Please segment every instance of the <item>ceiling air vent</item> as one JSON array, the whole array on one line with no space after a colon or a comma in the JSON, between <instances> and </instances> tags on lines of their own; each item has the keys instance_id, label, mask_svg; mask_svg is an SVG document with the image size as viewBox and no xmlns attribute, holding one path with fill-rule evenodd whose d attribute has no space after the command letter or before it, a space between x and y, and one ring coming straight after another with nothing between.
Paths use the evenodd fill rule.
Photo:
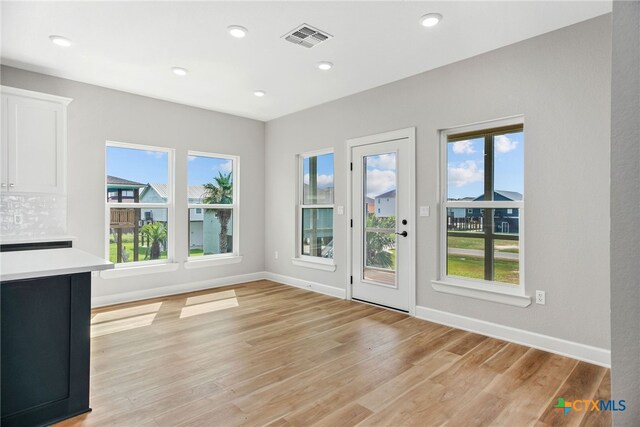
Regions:
<instances>
[{"instance_id":1,"label":"ceiling air vent","mask_svg":"<svg viewBox=\"0 0 640 427\"><path fill-rule=\"evenodd\" d=\"M332 37L332 36L307 24L303 24L282 36L286 40L292 43L308 48L313 47Z\"/></svg>"}]
</instances>

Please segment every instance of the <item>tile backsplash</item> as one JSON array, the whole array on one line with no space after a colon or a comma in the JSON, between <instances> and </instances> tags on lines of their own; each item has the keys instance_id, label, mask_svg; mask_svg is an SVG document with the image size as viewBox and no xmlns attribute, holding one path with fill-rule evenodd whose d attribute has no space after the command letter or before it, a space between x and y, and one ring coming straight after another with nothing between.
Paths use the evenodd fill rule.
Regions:
<instances>
[{"instance_id":1,"label":"tile backsplash","mask_svg":"<svg viewBox=\"0 0 640 427\"><path fill-rule=\"evenodd\" d=\"M62 195L25 193L0 193L0 238L4 241L45 238L65 235L67 230L67 197Z\"/></svg>"}]
</instances>

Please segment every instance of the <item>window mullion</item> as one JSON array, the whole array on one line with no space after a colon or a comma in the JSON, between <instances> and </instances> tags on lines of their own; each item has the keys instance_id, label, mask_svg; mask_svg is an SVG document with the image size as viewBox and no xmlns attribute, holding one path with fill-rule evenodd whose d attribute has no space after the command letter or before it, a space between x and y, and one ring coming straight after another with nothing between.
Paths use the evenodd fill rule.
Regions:
<instances>
[{"instance_id":1,"label":"window mullion","mask_svg":"<svg viewBox=\"0 0 640 427\"><path fill-rule=\"evenodd\" d=\"M485 258L484 272L485 280L494 281L494 267L493 234L493 208L485 208L484 213L484 233L485 237L484 246ZM494 185L493 181L494 175L494 161L493 138L490 134L485 136L484 159L484 201L493 201L494 189Z\"/></svg>"}]
</instances>

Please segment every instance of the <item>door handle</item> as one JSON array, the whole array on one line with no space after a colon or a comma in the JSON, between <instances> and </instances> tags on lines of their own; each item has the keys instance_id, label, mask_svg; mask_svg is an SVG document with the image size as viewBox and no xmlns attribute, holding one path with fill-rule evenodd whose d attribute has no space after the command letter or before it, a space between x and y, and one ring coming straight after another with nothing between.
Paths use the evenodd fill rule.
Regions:
<instances>
[{"instance_id":1,"label":"door handle","mask_svg":"<svg viewBox=\"0 0 640 427\"><path fill-rule=\"evenodd\" d=\"M13 187L16 185L12 183L11 184L10 182L9 187Z\"/></svg>"},{"instance_id":2,"label":"door handle","mask_svg":"<svg viewBox=\"0 0 640 427\"><path fill-rule=\"evenodd\" d=\"M7 184L5 183L1 183L1 187L7 187Z\"/></svg>"},{"instance_id":3,"label":"door handle","mask_svg":"<svg viewBox=\"0 0 640 427\"><path fill-rule=\"evenodd\" d=\"M407 231L403 231L400 233L396 232L395 234L405 237L407 237L408 234Z\"/></svg>"}]
</instances>

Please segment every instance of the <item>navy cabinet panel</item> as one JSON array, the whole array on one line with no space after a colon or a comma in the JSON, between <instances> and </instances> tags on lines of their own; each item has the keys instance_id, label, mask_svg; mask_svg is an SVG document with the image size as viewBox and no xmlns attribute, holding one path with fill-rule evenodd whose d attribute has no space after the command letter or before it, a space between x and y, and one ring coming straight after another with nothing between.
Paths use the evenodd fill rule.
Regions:
<instances>
[{"instance_id":1,"label":"navy cabinet panel","mask_svg":"<svg viewBox=\"0 0 640 427\"><path fill-rule=\"evenodd\" d=\"M2 401L1 408L3 426L31 426L44 425L89 410L89 339L90 317L90 273L77 274L7 282L1 283L1 319L2 323L1 354Z\"/></svg>"}]
</instances>

